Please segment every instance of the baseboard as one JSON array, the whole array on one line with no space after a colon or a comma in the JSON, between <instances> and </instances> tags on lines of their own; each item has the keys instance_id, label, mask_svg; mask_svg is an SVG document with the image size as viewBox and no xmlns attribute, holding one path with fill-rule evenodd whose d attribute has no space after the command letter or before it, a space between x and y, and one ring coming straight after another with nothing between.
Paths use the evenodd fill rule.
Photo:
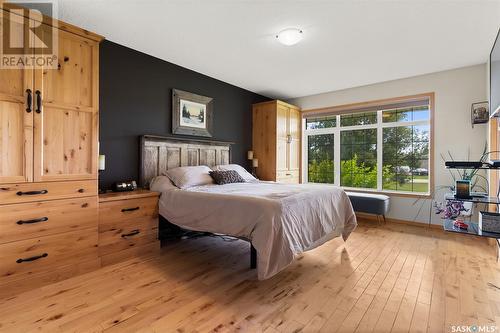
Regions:
<instances>
[{"instance_id":1,"label":"baseboard","mask_svg":"<svg viewBox=\"0 0 500 333\"><path fill-rule=\"evenodd\" d=\"M444 230L443 229L442 225L423 223L413 221L398 219L386 217L386 223L401 224L420 227L421 227ZM356 213L358 220L365 221L373 222L377 223L377 217L376 215L360 213ZM379 220L383 222L382 218Z\"/></svg>"}]
</instances>

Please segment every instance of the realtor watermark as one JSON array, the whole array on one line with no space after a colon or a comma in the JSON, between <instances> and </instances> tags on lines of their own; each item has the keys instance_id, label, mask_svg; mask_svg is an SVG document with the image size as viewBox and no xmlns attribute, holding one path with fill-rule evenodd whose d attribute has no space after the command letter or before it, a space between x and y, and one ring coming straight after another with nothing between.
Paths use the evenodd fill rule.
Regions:
<instances>
[{"instance_id":1,"label":"realtor watermark","mask_svg":"<svg viewBox=\"0 0 500 333\"><path fill-rule=\"evenodd\" d=\"M1 35L0 44L0 69L58 69L58 33L56 17L56 3L51 1L34 1L13 1L0 3L3 9L0 19L0 31Z\"/></svg>"},{"instance_id":2,"label":"realtor watermark","mask_svg":"<svg viewBox=\"0 0 500 333\"><path fill-rule=\"evenodd\" d=\"M499 332L498 327L495 325L451 325L450 328L450 332L455 333L488 333Z\"/></svg>"}]
</instances>

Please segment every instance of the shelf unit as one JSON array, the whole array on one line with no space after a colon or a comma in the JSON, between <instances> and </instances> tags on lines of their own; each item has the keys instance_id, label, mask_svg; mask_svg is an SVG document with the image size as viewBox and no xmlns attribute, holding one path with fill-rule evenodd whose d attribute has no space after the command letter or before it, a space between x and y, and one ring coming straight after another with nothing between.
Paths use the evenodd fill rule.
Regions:
<instances>
[{"instance_id":1,"label":"shelf unit","mask_svg":"<svg viewBox=\"0 0 500 333\"><path fill-rule=\"evenodd\" d=\"M443 224L443 228L445 231L477 236L497 239L498 244L500 237L500 233L483 232L478 226L478 222L467 222L468 226L469 226L467 230L458 228L453 225L455 220L451 219L446 219ZM483 197L461 198L457 198L451 193L447 193L444 197L445 200L450 201L454 201L471 202L477 204L491 204L500 205L500 200L496 197Z\"/></svg>"}]
</instances>

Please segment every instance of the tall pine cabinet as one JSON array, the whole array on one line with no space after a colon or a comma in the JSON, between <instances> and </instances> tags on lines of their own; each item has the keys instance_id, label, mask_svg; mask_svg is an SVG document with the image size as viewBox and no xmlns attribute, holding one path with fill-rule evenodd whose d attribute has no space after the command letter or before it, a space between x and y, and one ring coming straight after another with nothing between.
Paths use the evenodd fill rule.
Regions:
<instances>
[{"instance_id":1,"label":"tall pine cabinet","mask_svg":"<svg viewBox=\"0 0 500 333\"><path fill-rule=\"evenodd\" d=\"M6 296L66 278L99 267L97 248L98 199L97 195L99 70L99 43L103 37L71 25L46 18L34 23L25 10L14 12L5 8L0 11L2 15L0 29L2 36L10 29L18 29L25 38L35 38L48 34L57 26L58 46L57 68L0 69L0 297ZM37 29L35 35L29 31L32 27Z\"/></svg>"},{"instance_id":2,"label":"tall pine cabinet","mask_svg":"<svg viewBox=\"0 0 500 333\"><path fill-rule=\"evenodd\" d=\"M299 107L277 100L267 102L259 103L253 105L253 147L254 155L259 161L259 165L256 171L259 179L263 180L276 181L290 183L301 183L301 133L302 119Z\"/></svg>"}]
</instances>

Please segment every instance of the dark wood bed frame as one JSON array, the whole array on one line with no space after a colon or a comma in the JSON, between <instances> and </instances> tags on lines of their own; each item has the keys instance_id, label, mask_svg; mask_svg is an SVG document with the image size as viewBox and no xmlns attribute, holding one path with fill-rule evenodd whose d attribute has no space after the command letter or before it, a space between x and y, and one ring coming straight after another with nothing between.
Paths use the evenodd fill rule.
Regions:
<instances>
[{"instance_id":1,"label":"dark wood bed frame","mask_svg":"<svg viewBox=\"0 0 500 333\"><path fill-rule=\"evenodd\" d=\"M140 137L140 175L139 184L143 187L148 187L151 180L155 177L164 174L166 170L177 167L188 166L206 165L210 167L221 164L231 164L231 146L233 142L220 141L186 138L171 136L162 136L144 135ZM250 243L250 268L256 268L257 262L257 253L250 240L245 238L237 237ZM163 217L162 217L167 223L171 223Z\"/></svg>"}]
</instances>

